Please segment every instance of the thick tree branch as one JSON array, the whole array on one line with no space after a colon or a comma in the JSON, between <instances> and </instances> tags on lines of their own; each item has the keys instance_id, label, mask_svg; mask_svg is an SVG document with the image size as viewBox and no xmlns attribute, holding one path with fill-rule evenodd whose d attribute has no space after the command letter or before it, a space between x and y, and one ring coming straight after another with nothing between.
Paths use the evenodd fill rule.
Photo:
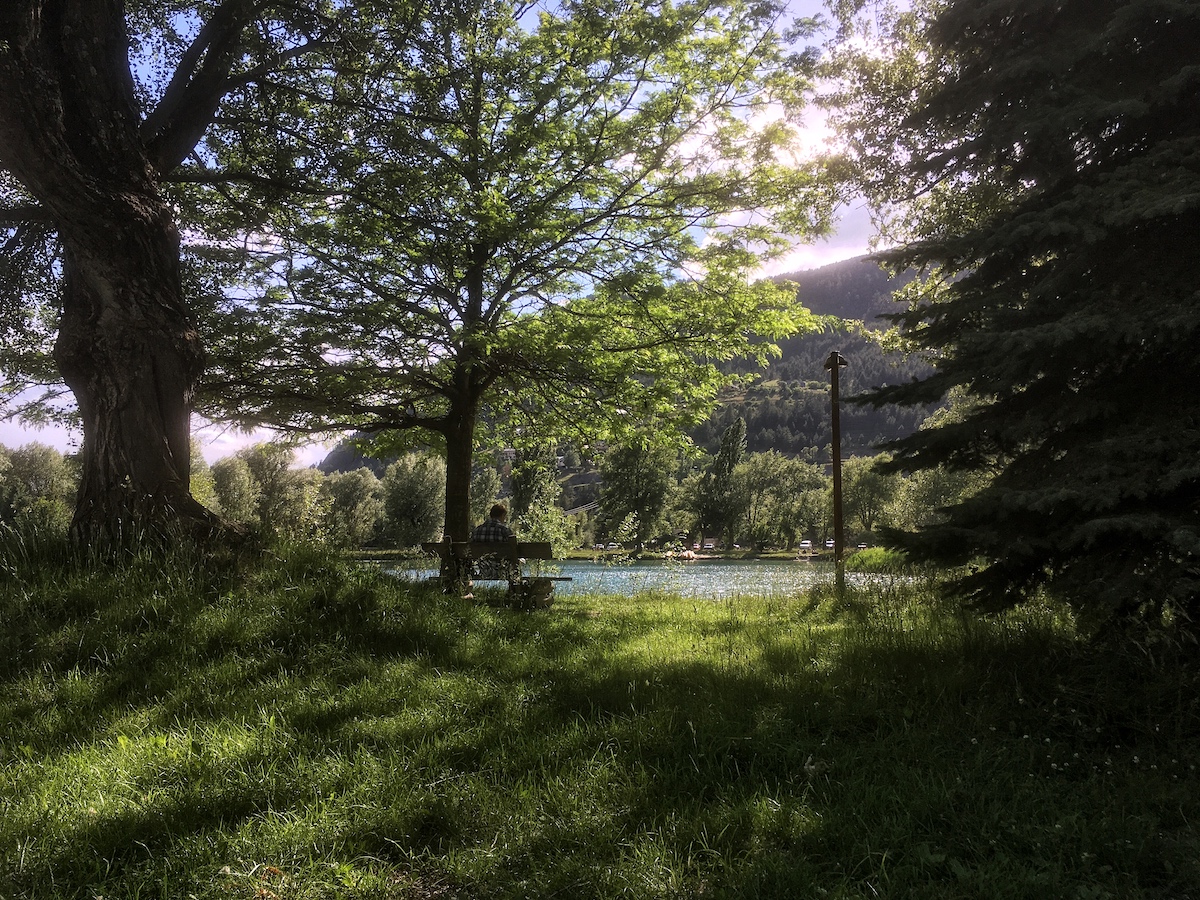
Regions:
<instances>
[{"instance_id":1,"label":"thick tree branch","mask_svg":"<svg viewBox=\"0 0 1200 900\"><path fill-rule=\"evenodd\" d=\"M185 53L159 104L142 122L141 132L148 156L159 173L165 173L178 166L205 133L228 89L229 76L241 50L244 33L256 11L254 0L226 0L216 10Z\"/></svg>"}]
</instances>

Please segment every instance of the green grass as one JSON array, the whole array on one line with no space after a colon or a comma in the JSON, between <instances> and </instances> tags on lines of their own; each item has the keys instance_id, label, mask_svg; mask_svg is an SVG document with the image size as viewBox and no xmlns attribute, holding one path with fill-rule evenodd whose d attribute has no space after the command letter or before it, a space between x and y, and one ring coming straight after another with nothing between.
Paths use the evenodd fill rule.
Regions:
<instances>
[{"instance_id":1,"label":"green grass","mask_svg":"<svg viewBox=\"0 0 1200 900\"><path fill-rule=\"evenodd\" d=\"M1055 611L1040 608L988 622L917 601L901 581L837 603L823 589L803 596L706 602L663 596L562 598L546 612L520 613L446 597L314 551L297 550L251 566L177 558L164 568L148 558L84 575L42 559L36 576L0 575L0 898L569 898L660 897L1167 898L1200 892L1200 781L1196 769L1200 714L1195 669L1087 648Z\"/></svg>"}]
</instances>

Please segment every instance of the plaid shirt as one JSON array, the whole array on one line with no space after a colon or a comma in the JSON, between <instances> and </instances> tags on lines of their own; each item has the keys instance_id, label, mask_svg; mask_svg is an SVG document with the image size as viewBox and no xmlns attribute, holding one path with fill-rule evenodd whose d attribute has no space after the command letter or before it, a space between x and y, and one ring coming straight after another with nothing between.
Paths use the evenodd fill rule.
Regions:
<instances>
[{"instance_id":1,"label":"plaid shirt","mask_svg":"<svg viewBox=\"0 0 1200 900\"><path fill-rule=\"evenodd\" d=\"M519 567L508 560L497 558L492 554L475 561L474 576L482 580L507 580L511 583L520 581L521 576ZM472 541L501 543L515 540L515 534L502 520L490 518L472 531Z\"/></svg>"},{"instance_id":2,"label":"plaid shirt","mask_svg":"<svg viewBox=\"0 0 1200 900\"><path fill-rule=\"evenodd\" d=\"M471 541L486 542L500 542L511 541L515 539L515 533L502 521L494 518L490 518L476 527L472 533Z\"/></svg>"}]
</instances>

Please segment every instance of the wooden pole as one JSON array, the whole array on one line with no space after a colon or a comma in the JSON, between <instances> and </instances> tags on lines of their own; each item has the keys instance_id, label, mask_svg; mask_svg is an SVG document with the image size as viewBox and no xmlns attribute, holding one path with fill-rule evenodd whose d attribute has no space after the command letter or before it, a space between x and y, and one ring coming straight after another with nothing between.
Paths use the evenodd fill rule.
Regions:
<instances>
[{"instance_id":1,"label":"wooden pole","mask_svg":"<svg viewBox=\"0 0 1200 900\"><path fill-rule=\"evenodd\" d=\"M848 364L838 351L832 351L825 364L831 375L831 410L834 532L834 555L836 574L836 588L840 598L844 593L844 530L841 470L839 392L839 369Z\"/></svg>"}]
</instances>

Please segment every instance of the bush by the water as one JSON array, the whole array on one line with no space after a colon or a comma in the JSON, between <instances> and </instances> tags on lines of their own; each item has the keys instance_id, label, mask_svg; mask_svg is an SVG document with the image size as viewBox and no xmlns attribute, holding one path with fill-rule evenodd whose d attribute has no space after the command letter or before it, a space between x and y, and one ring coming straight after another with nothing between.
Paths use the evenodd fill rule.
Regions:
<instances>
[{"instance_id":1,"label":"bush by the water","mask_svg":"<svg viewBox=\"0 0 1200 900\"><path fill-rule=\"evenodd\" d=\"M848 556L845 562L846 571L870 573L903 574L911 571L912 567L906 555L901 551L880 547L871 547L859 550Z\"/></svg>"}]
</instances>

